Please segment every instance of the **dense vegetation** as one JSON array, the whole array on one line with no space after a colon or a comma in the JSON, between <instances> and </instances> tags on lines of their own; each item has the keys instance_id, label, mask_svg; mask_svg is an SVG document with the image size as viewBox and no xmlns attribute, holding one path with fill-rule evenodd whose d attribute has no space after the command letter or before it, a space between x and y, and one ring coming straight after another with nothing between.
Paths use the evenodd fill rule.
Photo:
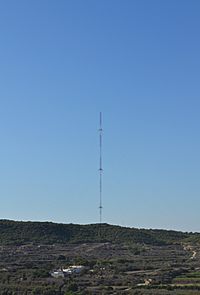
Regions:
<instances>
[{"instance_id":1,"label":"dense vegetation","mask_svg":"<svg viewBox=\"0 0 200 295\"><path fill-rule=\"evenodd\" d=\"M175 231L144 229L129 228L105 224L101 224L101 229L99 224L84 225L66 224L58 224L50 222L24 222L5 220L0 220L0 244L9 244L40 243L48 244L59 243L72 243L93 242L97 242L101 241L118 243L122 242L131 243L143 243L151 245L162 245L174 243L179 243L187 241L200 241L200 234L196 233L186 233Z\"/></svg>"}]
</instances>

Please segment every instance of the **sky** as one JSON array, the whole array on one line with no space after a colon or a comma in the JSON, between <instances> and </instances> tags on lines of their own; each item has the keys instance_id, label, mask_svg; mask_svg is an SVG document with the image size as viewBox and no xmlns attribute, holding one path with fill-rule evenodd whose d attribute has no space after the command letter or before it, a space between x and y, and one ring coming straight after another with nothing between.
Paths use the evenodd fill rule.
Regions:
<instances>
[{"instance_id":1,"label":"sky","mask_svg":"<svg viewBox=\"0 0 200 295\"><path fill-rule=\"evenodd\" d=\"M99 223L99 139L98 131L100 110L103 116L103 222L141 228L154 228L173 229L185 231L200 231L200 131L200 17L200 2L196 0L170 0L166 1L154 0L84 0L1 0L0 5L0 203L0 219L51 221L65 223Z\"/></svg>"}]
</instances>

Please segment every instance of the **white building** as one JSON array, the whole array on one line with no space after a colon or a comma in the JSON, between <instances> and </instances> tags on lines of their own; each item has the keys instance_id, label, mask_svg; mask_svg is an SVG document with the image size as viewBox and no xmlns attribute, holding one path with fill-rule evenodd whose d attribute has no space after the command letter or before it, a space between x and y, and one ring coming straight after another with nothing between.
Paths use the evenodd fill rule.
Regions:
<instances>
[{"instance_id":1,"label":"white building","mask_svg":"<svg viewBox=\"0 0 200 295\"><path fill-rule=\"evenodd\" d=\"M85 266L79 265L72 265L65 269L66 268L63 268L63 272L66 274L79 274L85 270Z\"/></svg>"},{"instance_id":2,"label":"white building","mask_svg":"<svg viewBox=\"0 0 200 295\"><path fill-rule=\"evenodd\" d=\"M77 265L72 265L67 268L59 269L60 270L55 270L50 273L52 277L57 278L62 278L66 276L67 275L75 274L79 274L83 272L86 268L85 266Z\"/></svg>"},{"instance_id":3,"label":"white building","mask_svg":"<svg viewBox=\"0 0 200 295\"><path fill-rule=\"evenodd\" d=\"M52 277L57 278L63 278L65 276L62 270L55 270L57 271L53 271L50 273Z\"/></svg>"}]
</instances>

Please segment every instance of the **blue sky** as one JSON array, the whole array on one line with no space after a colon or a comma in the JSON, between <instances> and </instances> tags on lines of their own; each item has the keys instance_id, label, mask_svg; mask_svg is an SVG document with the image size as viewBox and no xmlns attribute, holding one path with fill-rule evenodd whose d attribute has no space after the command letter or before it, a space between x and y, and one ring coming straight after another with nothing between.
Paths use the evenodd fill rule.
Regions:
<instances>
[{"instance_id":1,"label":"blue sky","mask_svg":"<svg viewBox=\"0 0 200 295\"><path fill-rule=\"evenodd\" d=\"M200 88L200 37L199 1L170 0L166 1L154 0L100 0L71 1L36 0L0 1L0 145L0 218L23 220L45 220L68 223L94 223L99 221L98 208L98 133L99 111L103 111L103 164L104 168L103 187L103 222L137 227L177 229L187 231L200 231L199 221L200 195L200 131Z\"/></svg>"}]
</instances>

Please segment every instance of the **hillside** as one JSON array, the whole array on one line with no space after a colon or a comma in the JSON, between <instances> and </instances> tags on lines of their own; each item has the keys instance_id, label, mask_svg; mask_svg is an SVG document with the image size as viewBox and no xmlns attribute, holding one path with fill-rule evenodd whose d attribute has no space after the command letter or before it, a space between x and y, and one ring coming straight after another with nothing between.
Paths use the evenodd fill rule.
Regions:
<instances>
[{"instance_id":1,"label":"hillside","mask_svg":"<svg viewBox=\"0 0 200 295\"><path fill-rule=\"evenodd\" d=\"M158 230L129 228L114 225L104 224L101 225L101 237L100 239L99 231L100 225L98 224L83 225L71 224L60 224L49 222L28 222L5 220L0 220L0 243L5 244L44 243L44 244L65 243L99 242L100 241L106 242L129 243L143 243L151 245L163 245L188 241L200 241L200 233L185 233L177 231Z\"/></svg>"},{"instance_id":2,"label":"hillside","mask_svg":"<svg viewBox=\"0 0 200 295\"><path fill-rule=\"evenodd\" d=\"M186 233L175 231L128 228L106 224L101 224L101 239L100 237L100 224L81 225L73 224L60 224L48 222L24 222L5 220L0 220L0 295L23 295L27 294L34 295L64 295L73 294L88 295L92 294L101 295L122 294L161 295L200 295L200 233ZM70 269L75 265L82 265L85 269L80 273L65 273L64 269Z\"/></svg>"}]
</instances>

